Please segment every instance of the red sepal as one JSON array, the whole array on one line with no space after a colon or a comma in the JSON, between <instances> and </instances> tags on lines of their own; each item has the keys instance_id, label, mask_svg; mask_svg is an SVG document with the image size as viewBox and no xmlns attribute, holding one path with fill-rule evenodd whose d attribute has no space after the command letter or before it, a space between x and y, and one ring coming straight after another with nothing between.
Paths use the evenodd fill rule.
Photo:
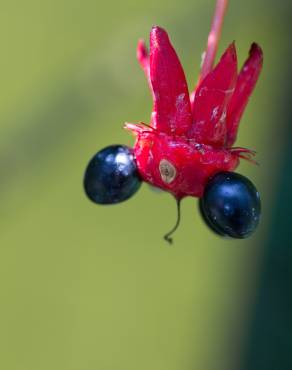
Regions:
<instances>
[{"instance_id":1,"label":"red sepal","mask_svg":"<svg viewBox=\"0 0 292 370\"><path fill-rule=\"evenodd\" d=\"M178 199L188 196L201 197L208 180L217 173L223 171L233 171L238 166L239 162L238 154L226 149L216 148L209 145L200 144L182 137L172 137L148 128L142 125L137 126L133 129L128 123L127 127L137 135L134 151L139 173L143 180L157 187L170 192ZM170 181L165 181L161 171L161 166L163 162L169 163L173 170L173 179Z\"/></svg>"},{"instance_id":2,"label":"red sepal","mask_svg":"<svg viewBox=\"0 0 292 370\"><path fill-rule=\"evenodd\" d=\"M227 113L228 130L227 139L227 146L232 146L236 139L239 123L242 115L248 102L248 100L255 86L262 68L263 60L263 54L261 49L256 43L252 43L248 58L244 64L240 72L238 77L237 82L234 93L230 102Z\"/></svg>"},{"instance_id":3,"label":"red sepal","mask_svg":"<svg viewBox=\"0 0 292 370\"><path fill-rule=\"evenodd\" d=\"M192 110L194 123L189 135L199 143L210 144L218 147L225 145L227 129L226 118L226 112L228 104L234 91L237 75L237 59L235 45L233 42L227 49L219 62L212 72L211 71L199 85L196 91Z\"/></svg>"},{"instance_id":4,"label":"red sepal","mask_svg":"<svg viewBox=\"0 0 292 370\"><path fill-rule=\"evenodd\" d=\"M170 42L166 31L156 26L152 28L150 36L150 78L153 91L153 110L151 120L151 126L161 132L174 135L184 135L191 126L192 120L188 88L183 69L176 53Z\"/></svg>"},{"instance_id":5,"label":"red sepal","mask_svg":"<svg viewBox=\"0 0 292 370\"><path fill-rule=\"evenodd\" d=\"M138 43L136 52L137 58L145 74L147 79L150 86L151 92L152 90L152 88L150 78L150 65L149 54L146 46L144 40L140 39Z\"/></svg>"}]
</instances>

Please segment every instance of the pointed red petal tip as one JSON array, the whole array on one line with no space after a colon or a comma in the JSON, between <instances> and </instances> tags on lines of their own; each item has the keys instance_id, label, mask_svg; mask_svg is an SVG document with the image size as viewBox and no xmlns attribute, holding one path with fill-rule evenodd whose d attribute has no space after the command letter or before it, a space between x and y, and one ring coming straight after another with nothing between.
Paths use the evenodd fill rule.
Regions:
<instances>
[{"instance_id":1,"label":"pointed red petal tip","mask_svg":"<svg viewBox=\"0 0 292 370\"><path fill-rule=\"evenodd\" d=\"M224 54L223 53L223 57L227 55L228 55L228 56L233 63L237 63L237 54L235 42L234 40L228 47Z\"/></svg>"},{"instance_id":2,"label":"pointed red petal tip","mask_svg":"<svg viewBox=\"0 0 292 370\"><path fill-rule=\"evenodd\" d=\"M258 44L254 42L251 46L250 49L249 53L249 57L253 59L252 60L256 61L257 65L260 63L261 65L263 62L263 52L261 48Z\"/></svg>"},{"instance_id":3,"label":"pointed red petal tip","mask_svg":"<svg viewBox=\"0 0 292 370\"><path fill-rule=\"evenodd\" d=\"M147 48L143 39L140 39L138 42L136 53L137 58L139 63L143 70L145 74L147 79L150 86L150 90L152 91L152 88L150 80L150 64L149 53Z\"/></svg>"},{"instance_id":4,"label":"pointed red petal tip","mask_svg":"<svg viewBox=\"0 0 292 370\"><path fill-rule=\"evenodd\" d=\"M137 59L141 62L148 58L148 51L146 47L145 43L143 39L141 39L138 41L137 50Z\"/></svg>"},{"instance_id":5,"label":"pointed red petal tip","mask_svg":"<svg viewBox=\"0 0 292 370\"><path fill-rule=\"evenodd\" d=\"M169 42L169 38L167 32L162 28L156 25L153 25L150 34L150 41L152 45L152 47L156 47L159 48L160 46L161 45L166 42Z\"/></svg>"},{"instance_id":6,"label":"pointed red petal tip","mask_svg":"<svg viewBox=\"0 0 292 370\"><path fill-rule=\"evenodd\" d=\"M237 75L237 54L235 42L234 40L227 48L217 64L214 68L209 74L209 75L215 70L220 68L220 73L224 74L228 73L228 69L231 68L232 69L232 73ZM220 77L220 75L217 76Z\"/></svg>"}]
</instances>

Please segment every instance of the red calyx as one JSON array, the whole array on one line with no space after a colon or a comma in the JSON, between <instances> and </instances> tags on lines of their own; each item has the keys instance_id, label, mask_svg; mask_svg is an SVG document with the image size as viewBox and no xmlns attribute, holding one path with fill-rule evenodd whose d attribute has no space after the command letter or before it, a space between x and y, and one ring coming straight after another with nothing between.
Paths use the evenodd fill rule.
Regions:
<instances>
[{"instance_id":1,"label":"red calyx","mask_svg":"<svg viewBox=\"0 0 292 370\"><path fill-rule=\"evenodd\" d=\"M202 196L204 188L210 177L221 171L234 171L239 163L239 158L251 160L254 152L241 148L231 148L235 141L240 120L261 71L263 58L261 48L256 44L252 44L250 54L241 71L237 74L237 61L235 43L229 46L216 66L201 80L190 98L184 73L181 64L165 30L155 25L150 34L150 56L143 41L138 43L137 57L148 79L153 97L153 109L150 126L143 124L126 124L126 128L134 132L136 136L134 150L139 171L144 181L170 192L178 199L188 195L198 197Z\"/></svg>"}]
</instances>

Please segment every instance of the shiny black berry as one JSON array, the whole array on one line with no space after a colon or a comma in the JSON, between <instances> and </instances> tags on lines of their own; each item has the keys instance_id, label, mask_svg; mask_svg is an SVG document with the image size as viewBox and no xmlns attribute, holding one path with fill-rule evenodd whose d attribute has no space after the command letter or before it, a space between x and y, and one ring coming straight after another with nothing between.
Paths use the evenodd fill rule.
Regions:
<instances>
[{"instance_id":1,"label":"shiny black berry","mask_svg":"<svg viewBox=\"0 0 292 370\"><path fill-rule=\"evenodd\" d=\"M84 188L87 195L93 202L100 204L112 204L124 201L131 197L139 188L141 184L141 180L138 173L137 168L132 149L122 145L113 145L105 148L98 152L90 161L87 167L84 178Z\"/></svg>"},{"instance_id":2,"label":"shiny black berry","mask_svg":"<svg viewBox=\"0 0 292 370\"><path fill-rule=\"evenodd\" d=\"M245 238L251 235L255 230L258 225L261 211L261 206L259 194L257 190L250 180L240 174L229 172L221 172L216 175L210 180L205 189L203 197L200 200L200 209L203 217L209 227L221 236L227 236L235 238Z\"/></svg>"}]
</instances>

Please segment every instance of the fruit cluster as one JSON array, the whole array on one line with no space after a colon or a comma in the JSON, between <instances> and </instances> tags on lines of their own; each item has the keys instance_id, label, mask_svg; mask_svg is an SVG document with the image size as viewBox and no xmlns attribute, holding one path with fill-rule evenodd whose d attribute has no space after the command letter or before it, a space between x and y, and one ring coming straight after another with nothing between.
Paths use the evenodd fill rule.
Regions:
<instances>
[{"instance_id":1,"label":"fruit cluster","mask_svg":"<svg viewBox=\"0 0 292 370\"><path fill-rule=\"evenodd\" d=\"M133 149L120 145L109 146L96 154L90 162L85 174L84 185L86 193L91 200L100 204L109 204L121 202L131 197L140 188L141 180L170 193L176 198L178 207L178 221L173 229L164 238L171 243L170 236L177 227L180 219L180 200L187 196L199 197L200 207L203 218L213 231L221 235L236 238L245 238L252 234L258 225L261 209L259 194L253 184L245 177L234 172L242 158L254 163L255 152L246 148L234 147L240 120L257 81L262 67L263 59L262 49L255 43L252 44L249 55L241 70L237 73L237 59L235 43L231 44L226 50L217 65L213 66L225 11L228 0L218 0L205 54L203 58L200 76L194 90L190 95L182 66L165 30L157 26L153 27L150 34L150 53L141 39L138 44L137 56L147 78L153 97L153 108L150 125L141 122L136 124L126 123L124 127L134 133L136 140Z\"/></svg>"}]
</instances>

